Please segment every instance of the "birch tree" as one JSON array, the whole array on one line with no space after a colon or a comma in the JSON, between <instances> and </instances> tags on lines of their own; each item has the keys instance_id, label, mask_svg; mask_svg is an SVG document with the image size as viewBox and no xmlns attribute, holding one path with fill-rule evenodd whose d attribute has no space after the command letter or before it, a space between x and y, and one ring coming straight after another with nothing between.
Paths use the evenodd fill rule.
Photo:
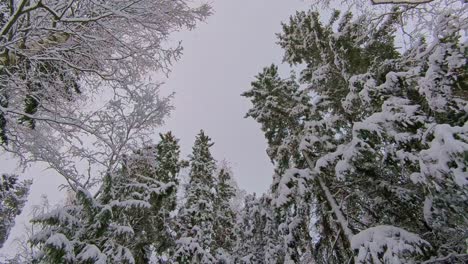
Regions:
<instances>
[{"instance_id":1,"label":"birch tree","mask_svg":"<svg viewBox=\"0 0 468 264\"><path fill-rule=\"evenodd\" d=\"M169 98L157 96L161 84L147 78L149 73L157 71L168 72L171 64L181 55L181 45L170 46L167 42L170 33L182 29L193 29L197 21L203 21L210 13L209 6L190 7L185 1L151 0L137 1L133 0L93 1L20 0L16 1L1 1L0 78L0 139L2 149L16 155L24 165L30 162L43 162L63 176L71 185L86 188L102 179L102 172L113 172L124 153L137 149L163 120L170 110ZM82 163L79 167L77 161Z\"/></svg>"},{"instance_id":2,"label":"birch tree","mask_svg":"<svg viewBox=\"0 0 468 264\"><path fill-rule=\"evenodd\" d=\"M17 0L19 1L0 1L0 145L3 150L14 154L24 166L32 162L40 162L64 177L67 182L66 187L77 197L66 208L36 217L36 222L49 225L50 229L45 229L31 240L42 247L45 254L36 258L56 262L101 260L134 262L130 249L124 243L129 231L128 224L116 222L110 215L112 211L124 211L128 209L146 207L148 203L112 203L116 197L114 191L125 155L139 149L149 142L155 128L161 124L172 108L169 102L171 96L159 96L160 84L148 77L150 73L159 72L168 73L171 64L180 57L182 49L180 45L169 45L168 40L170 33L183 29L193 29L196 23L205 19L210 13L210 7L206 5L194 7L183 1L153 0L127 0L97 1ZM60 226L61 221L71 221L67 227Z\"/></svg>"}]
</instances>

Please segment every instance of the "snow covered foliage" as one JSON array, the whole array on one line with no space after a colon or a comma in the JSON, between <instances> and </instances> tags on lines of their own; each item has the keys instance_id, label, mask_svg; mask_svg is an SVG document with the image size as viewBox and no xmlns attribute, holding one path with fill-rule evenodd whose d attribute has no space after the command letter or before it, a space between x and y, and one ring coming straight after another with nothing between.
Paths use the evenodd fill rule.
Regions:
<instances>
[{"instance_id":1,"label":"snow covered foliage","mask_svg":"<svg viewBox=\"0 0 468 264\"><path fill-rule=\"evenodd\" d=\"M310 209L314 219L315 230L319 232L317 240L304 248L313 253L314 261L320 263L345 263L354 258L357 263L403 263L425 260L448 259L458 262L466 259L468 223L466 219L468 191L466 153L468 153L467 38L461 33L467 29L467 20L444 11L438 14L429 44L422 38L408 50L399 53L394 43L395 33L401 13L396 9L376 19L370 16L355 17L350 13L340 14L335 11L327 23L321 21L318 13L313 11L297 12L278 36L280 45L285 51L284 60L300 71L297 85L291 77L283 81L270 66L255 78L260 79L269 73L282 90L266 89L259 90L259 81L252 82L252 90L243 94L252 100L253 108L246 114L261 123L271 150L290 145L292 135L297 142L293 148L287 148L289 160L284 162L284 156L270 155L277 166L271 191L273 200L279 211L279 225L283 238L292 234L287 231L293 222L291 217L281 217L295 212L298 208L284 205L290 204L299 205L313 202L317 205ZM261 98L275 98L281 92L281 102L292 102L279 106ZM307 102L295 101L298 93L309 97ZM279 122L266 122L266 117L274 117ZM296 244L295 252L306 252ZM289 113L299 113L296 119ZM281 135L272 140L270 135ZM307 173L301 173L307 168L311 170Z\"/></svg>"},{"instance_id":2,"label":"snow covered foliage","mask_svg":"<svg viewBox=\"0 0 468 264\"><path fill-rule=\"evenodd\" d=\"M11 229L14 225L16 216L20 214L26 202L29 191L32 181L27 180L23 181L19 181L18 176L9 174L2 174L0 180L0 249L8 238Z\"/></svg>"},{"instance_id":3,"label":"snow covered foliage","mask_svg":"<svg viewBox=\"0 0 468 264\"><path fill-rule=\"evenodd\" d=\"M238 220L239 238L236 248L237 255L236 259L236 263L250 264L257 263L284 263L284 253L280 236L279 237L278 226L271 203L271 199L267 193L257 199L255 195L247 195L245 198L245 205Z\"/></svg>"},{"instance_id":4,"label":"snow covered foliage","mask_svg":"<svg viewBox=\"0 0 468 264\"><path fill-rule=\"evenodd\" d=\"M16 1L0 1L0 148L12 153L25 165L34 162L42 162L65 178L68 188L75 196L63 208L35 217L34 221L44 228L30 240L41 249L41 253L34 257L39 261L61 263L92 262L129 263L140 262L132 255L136 248L129 244L129 238L139 234L140 222L131 217L162 203L164 213L156 213L157 221L166 223L163 219L173 207L178 164L171 164L171 155L178 153L178 148L158 162L164 164L153 173L159 177L138 178L142 171L134 174L128 168L124 169L129 153L146 153L142 145L148 145L155 128L161 125L172 108L169 102L171 96L159 97L160 84L149 79L147 73L157 71L168 72L170 64L180 57L182 46L168 47L167 42L170 33L186 28L191 29L211 13L208 4L195 7L182 0L132 0L98 1L14 0ZM174 141L159 147L169 153ZM160 251L169 247L155 243ZM141 246L147 252L147 244L143 241ZM167 232L167 225L157 232Z\"/></svg>"},{"instance_id":5,"label":"snow covered foliage","mask_svg":"<svg viewBox=\"0 0 468 264\"><path fill-rule=\"evenodd\" d=\"M305 91L299 91L299 87L293 75L289 80L284 80L279 77L277 66L273 65L265 68L261 73L256 76L256 80L252 82L252 89L242 94L243 97L251 98L254 107L247 112L246 117L252 117L260 123L267 139L269 147L267 151L270 158L274 161L282 163L281 166L288 167L290 162L294 160L293 153L289 149L296 149L299 143L297 137L297 133L301 129L300 118L303 117L308 109L308 97Z\"/></svg>"},{"instance_id":6,"label":"snow covered foliage","mask_svg":"<svg viewBox=\"0 0 468 264\"><path fill-rule=\"evenodd\" d=\"M35 217L33 221L42 225L42 230L34 235L31 239L32 243L40 248L40 252L34 257L36 261L50 263L84 263L88 262L97 263L135 263L135 259L126 244L133 236L134 232L129 223L122 223L119 219L121 213L133 208L140 208L150 207L147 203L136 201L124 201L112 200L115 196L114 182L111 176L105 177L103 194L97 199L85 190L80 189L76 194L76 199L74 203L54 210L48 213Z\"/></svg>"},{"instance_id":7,"label":"snow covered foliage","mask_svg":"<svg viewBox=\"0 0 468 264\"><path fill-rule=\"evenodd\" d=\"M103 185L97 197L84 190L77 190L76 197L70 204L34 218L34 222L42 224L43 229L30 240L43 250L36 258L49 263L78 263L82 262L105 263L147 263L152 255L162 256L173 249L174 242L171 237L170 217L169 213L175 209L175 200L177 184L177 175L180 169L179 148L176 140L170 132L161 136L161 140L157 145L141 149L128 156L120 171L114 175L109 175L105 177Z\"/></svg>"},{"instance_id":8,"label":"snow covered foliage","mask_svg":"<svg viewBox=\"0 0 468 264\"><path fill-rule=\"evenodd\" d=\"M430 247L429 243L423 240L417 235L408 232L402 229L392 226L382 226L378 226L366 229L355 235L351 241L351 248L358 251L355 261L357 263L396 263L394 264L407 263L410 261L413 254L424 254L424 251L428 250ZM407 256L411 257L408 259L405 257Z\"/></svg>"},{"instance_id":9,"label":"snow covered foliage","mask_svg":"<svg viewBox=\"0 0 468 264\"><path fill-rule=\"evenodd\" d=\"M174 257L178 263L211 263L215 261L215 252L211 251L214 247L213 241L214 233L213 229L215 214L214 210L215 190L215 161L210 152L210 148L213 144L210 139L202 130L197 136L193 147L190 159L190 170L189 174L190 180L186 192L186 202L180 210L178 217L178 230L179 236L176 242L176 251Z\"/></svg>"},{"instance_id":10,"label":"snow covered foliage","mask_svg":"<svg viewBox=\"0 0 468 264\"><path fill-rule=\"evenodd\" d=\"M236 195L236 188L231 169L223 163L218 170L215 188L214 210L215 214L213 225L213 230L214 234L213 239L213 251L216 252L216 258L218 263L232 263L235 252L234 249L236 243L239 230L237 230L236 223L236 213L232 203Z\"/></svg>"},{"instance_id":11,"label":"snow covered foliage","mask_svg":"<svg viewBox=\"0 0 468 264\"><path fill-rule=\"evenodd\" d=\"M312 239L309 232L309 224L311 220L310 205L311 200L310 191L310 186L312 178L308 169L302 169L292 168L287 170L281 175L275 174L273 178L273 183L271 187L271 206L275 213L275 217L278 225L279 236L282 242L282 248L286 262L304 262L311 257L311 244Z\"/></svg>"},{"instance_id":12,"label":"snow covered foliage","mask_svg":"<svg viewBox=\"0 0 468 264\"><path fill-rule=\"evenodd\" d=\"M44 162L51 169L62 175L75 192L80 189L88 190L100 185L105 175L114 175L122 164L124 155L141 148L144 143L148 142L156 127L160 126L172 108L169 102L170 97L159 96L160 84L148 78L148 73L158 71L167 72L172 62L180 57L182 46L168 46L169 33L183 29L191 29L211 13L208 5L193 6L182 0L130 0L98 1L16 0L0 2L0 149L13 153L23 166L33 162Z\"/></svg>"},{"instance_id":13,"label":"snow covered foliage","mask_svg":"<svg viewBox=\"0 0 468 264\"><path fill-rule=\"evenodd\" d=\"M126 213L126 217L133 229L134 235L129 246L135 258L135 263L148 263L152 255L159 257L166 255L170 255L174 249L174 236L172 232L172 219L169 214L176 209L176 197L178 182L178 174L181 166L180 153L177 139L170 132L166 134L160 134L161 140L157 145L139 150L129 157L123 169L123 174L122 183L124 187L120 193L121 199L133 199L139 201L146 201L151 207L137 207Z\"/></svg>"},{"instance_id":14,"label":"snow covered foliage","mask_svg":"<svg viewBox=\"0 0 468 264\"><path fill-rule=\"evenodd\" d=\"M271 204L275 213L275 217L279 225L280 236L283 240L281 247L282 257L286 261L300 261L306 255L310 255L310 239L308 229L309 207L308 203L310 176L304 169L306 165L305 161L298 150L300 146L300 134L304 127L304 120L308 118L312 105L308 91L300 90L294 75L285 80L280 78L277 66L272 65L263 69L252 84L252 89L242 94L244 96L252 100L253 108L247 113L246 117L251 117L262 124L262 128L268 141L268 154L276 166L276 171L271 188Z\"/></svg>"},{"instance_id":15,"label":"snow covered foliage","mask_svg":"<svg viewBox=\"0 0 468 264\"><path fill-rule=\"evenodd\" d=\"M239 191L230 169L225 163L217 168L210 151L211 139L202 132L197 136L190 159L190 180L186 192L185 203L177 204L177 191L179 184L179 172L186 162L181 160L178 140L170 133L160 134L161 139L159 143L139 149L133 153L125 156L120 168L115 174L106 176L100 189L93 195L84 189L69 192L73 194L67 203L56 209L35 216L33 222L41 229L31 237L30 241L37 250L32 257L36 262L55 263L156 263L162 262L179 263L233 263L237 256L236 248L238 244L239 229L237 222L238 205L234 204Z\"/></svg>"},{"instance_id":16,"label":"snow covered foliage","mask_svg":"<svg viewBox=\"0 0 468 264\"><path fill-rule=\"evenodd\" d=\"M1 84L0 97L0 136L2 145L15 140L18 133L27 133L27 129L37 128L38 123L57 132L62 131L47 123L56 122L61 124L85 120L72 115L77 99L90 98L96 90L102 90L106 87L116 92L128 89L132 90L143 81L145 74L152 70L167 70L171 62L179 57L181 52L181 46L170 48L164 44L171 32L184 28L193 29L196 23L211 13L208 5L192 8L183 0L145 0L87 1L83 2L48 0L17 0L0 2L0 50L0 80Z\"/></svg>"}]
</instances>

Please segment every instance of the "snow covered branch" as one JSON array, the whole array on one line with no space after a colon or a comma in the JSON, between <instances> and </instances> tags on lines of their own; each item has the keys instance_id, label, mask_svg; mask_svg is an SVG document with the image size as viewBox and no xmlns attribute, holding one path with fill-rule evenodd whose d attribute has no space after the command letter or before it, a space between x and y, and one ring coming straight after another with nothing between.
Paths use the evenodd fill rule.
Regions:
<instances>
[{"instance_id":1,"label":"snow covered branch","mask_svg":"<svg viewBox=\"0 0 468 264\"><path fill-rule=\"evenodd\" d=\"M406 4L415 5L433 2L435 0L371 0L374 5L385 4Z\"/></svg>"},{"instance_id":2,"label":"snow covered branch","mask_svg":"<svg viewBox=\"0 0 468 264\"><path fill-rule=\"evenodd\" d=\"M168 72L172 62L180 57L181 45L170 47L167 42L170 33L186 28L191 30L198 21L204 20L211 12L208 4L193 8L183 0L170 1L166 0L67 1L49 0L22 0L18 1L1 1L0 6L0 147L18 156L24 165L30 162L43 162L61 174L74 185L84 188L100 177L98 172L113 172L123 154L149 140L150 131L161 124L171 109L168 97L162 98L157 95L160 85L147 78L147 74L157 71ZM96 176L84 175L83 171Z\"/></svg>"}]
</instances>

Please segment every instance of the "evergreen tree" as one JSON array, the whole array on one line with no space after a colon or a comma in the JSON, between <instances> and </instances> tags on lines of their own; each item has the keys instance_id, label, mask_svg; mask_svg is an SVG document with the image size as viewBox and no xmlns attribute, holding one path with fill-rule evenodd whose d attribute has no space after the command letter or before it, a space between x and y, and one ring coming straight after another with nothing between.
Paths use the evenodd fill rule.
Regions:
<instances>
[{"instance_id":1,"label":"evergreen tree","mask_svg":"<svg viewBox=\"0 0 468 264\"><path fill-rule=\"evenodd\" d=\"M257 229L256 223L253 218L255 210L258 210L258 201L255 194L251 195L246 195L244 199L244 206L241 211L237 223L237 228L239 231L235 249L236 253L236 263L244 263L248 264L252 263L256 263L260 260L259 255L260 250L258 248L259 245L255 243L254 237L256 236Z\"/></svg>"},{"instance_id":2,"label":"evergreen tree","mask_svg":"<svg viewBox=\"0 0 468 264\"><path fill-rule=\"evenodd\" d=\"M235 248L236 254L236 263L253 263L257 258L254 252L258 251L255 248L256 246L253 241L254 234L256 230L255 228L255 224L251 216L253 215L252 211L257 210L256 199L255 192L253 195L249 194L244 197L244 205L237 220L236 227L238 231L238 237Z\"/></svg>"},{"instance_id":3,"label":"evergreen tree","mask_svg":"<svg viewBox=\"0 0 468 264\"><path fill-rule=\"evenodd\" d=\"M293 150L297 148L299 143L297 138L298 134L301 130L301 119L305 117L309 108L309 98L306 92L300 91L294 76L291 76L289 80L284 80L279 77L277 66L273 65L264 68L262 72L256 76L256 80L251 83L252 89L243 93L242 96L252 99L253 106L246 115L246 117L251 117L261 124L268 142L268 148L267 152L272 161L277 162L282 170L289 167L291 162L297 162L297 156Z\"/></svg>"},{"instance_id":4,"label":"evergreen tree","mask_svg":"<svg viewBox=\"0 0 468 264\"><path fill-rule=\"evenodd\" d=\"M237 237L236 222L236 216L232 206L232 201L236 194L236 190L233 185L234 181L229 167L222 165L217 175L217 182L215 187L216 193L214 201L214 213L215 215L213 225L213 230L214 234L213 241L213 252L216 252L216 258L219 263L232 263L232 256Z\"/></svg>"},{"instance_id":5,"label":"evergreen tree","mask_svg":"<svg viewBox=\"0 0 468 264\"><path fill-rule=\"evenodd\" d=\"M310 186L311 175L308 169L294 169L287 169L281 176L277 174L274 175L272 189L272 199L271 206L275 213L276 220L279 224L278 229L280 237L282 241L282 251L285 255L285 261L289 263L302 263L309 262L312 254L312 239L309 231L310 227L311 217L310 205L311 201Z\"/></svg>"},{"instance_id":6,"label":"evergreen tree","mask_svg":"<svg viewBox=\"0 0 468 264\"><path fill-rule=\"evenodd\" d=\"M272 204L279 227L283 241L281 250L285 255L285 261L298 261L311 252L310 239L308 232L303 230L308 230L309 217L308 186L310 182L310 178L307 173L296 173L298 168L306 168L305 160L298 150L300 146L301 132L304 127L304 122L309 116L311 105L307 91L299 89L299 85L293 75L288 79L280 79L277 66L273 65L264 68L263 72L256 76L256 80L251 84L253 88L241 95L250 98L254 107L248 111L246 117L251 117L261 124L268 142L268 148L267 152L276 166L271 188Z\"/></svg>"},{"instance_id":7,"label":"evergreen tree","mask_svg":"<svg viewBox=\"0 0 468 264\"><path fill-rule=\"evenodd\" d=\"M256 198L255 194L245 196L245 205L238 224L240 232L237 247L237 263L284 263L285 259L285 253L282 246L282 239L278 230L279 224L276 220L275 213L269 195L265 193L261 198Z\"/></svg>"},{"instance_id":8,"label":"evergreen tree","mask_svg":"<svg viewBox=\"0 0 468 264\"><path fill-rule=\"evenodd\" d=\"M197 136L192 150L192 154L190 158L190 170L189 174L190 180L186 192L186 202L181 209L178 216L179 220L179 238L177 241L176 252L174 258L179 263L213 263L215 259L211 250L214 247L213 242L214 232L213 228L214 220L215 176L214 177L215 165L215 161L210 152L210 148L213 144L210 139L202 130Z\"/></svg>"},{"instance_id":9,"label":"evergreen tree","mask_svg":"<svg viewBox=\"0 0 468 264\"><path fill-rule=\"evenodd\" d=\"M11 229L14 225L15 221L15 217L20 214L26 202L30 187L32 182L27 180L23 181L19 181L17 175L5 174L1 174L0 185L0 248L3 247L4 242L7 240Z\"/></svg>"},{"instance_id":10,"label":"evergreen tree","mask_svg":"<svg viewBox=\"0 0 468 264\"><path fill-rule=\"evenodd\" d=\"M161 256L171 254L174 246L170 224L171 223L169 213L175 209L177 182L176 178L180 168L179 147L176 140L170 132L161 136L161 141L155 146L143 148L128 157L120 172L114 175L106 175L100 193L95 197L85 190L80 189L76 191L76 198L72 200L70 204L37 217L32 221L43 225L42 230L33 236L31 241L41 249L41 253L34 257L38 262L59 263L149 263L151 255Z\"/></svg>"},{"instance_id":11,"label":"evergreen tree","mask_svg":"<svg viewBox=\"0 0 468 264\"><path fill-rule=\"evenodd\" d=\"M466 122L466 73L467 65L465 44L459 40L463 22L449 15L441 15L435 28L436 37L431 45L420 43L401 55L397 52L393 42L398 13L397 8L377 24L371 17L354 18L349 12L340 17L337 11L327 25L322 23L317 12L298 12L283 28L279 43L285 50L285 60L292 65L301 64L306 66L301 72L299 80L312 95L310 111L304 118L301 129L299 146L292 155L306 159L312 185L302 184L306 195L294 204L306 203L309 194L316 205L311 210L317 220L313 228L319 232L317 240L313 239L315 261L319 263L345 263L354 257L356 263L410 262L425 259L451 261L460 261L466 258L467 221L462 219L467 207L466 153L468 149ZM297 161L294 168L278 170L272 188L273 197L287 197L295 187L285 179L292 173L297 175L304 167ZM298 126L277 128L255 117L263 125L262 130L289 131ZM253 99L254 109L261 109L264 103ZM283 231L288 218L282 218L280 226ZM273 147L284 144L288 141L283 137ZM261 95L268 99L269 92ZM291 111L280 109L280 113Z\"/></svg>"},{"instance_id":12,"label":"evergreen tree","mask_svg":"<svg viewBox=\"0 0 468 264\"><path fill-rule=\"evenodd\" d=\"M129 199L144 200L150 204L150 208L138 207L128 214L129 221L134 230L134 236L130 242L132 250L136 263L148 263L152 254L158 257L166 256L173 254L175 244L172 232L170 212L174 211L176 207L176 198L178 181L177 178L181 165L179 157L180 152L177 138L176 140L170 131L168 134L160 134L161 140L156 146L142 149L138 151L133 155L128 158L123 170L123 187L120 193L123 199Z\"/></svg>"},{"instance_id":13,"label":"evergreen tree","mask_svg":"<svg viewBox=\"0 0 468 264\"><path fill-rule=\"evenodd\" d=\"M124 246L134 233L132 228L127 225L120 225L115 219L118 214L131 207L150 207L145 202L112 200L116 195L115 183L109 174L104 179L101 196L94 198L90 193L82 189L76 190L76 199L69 205L52 211L34 218L32 222L43 225L43 229L31 238L31 242L40 248L40 253L35 256L35 261L40 263L136 263L129 248Z\"/></svg>"}]
</instances>

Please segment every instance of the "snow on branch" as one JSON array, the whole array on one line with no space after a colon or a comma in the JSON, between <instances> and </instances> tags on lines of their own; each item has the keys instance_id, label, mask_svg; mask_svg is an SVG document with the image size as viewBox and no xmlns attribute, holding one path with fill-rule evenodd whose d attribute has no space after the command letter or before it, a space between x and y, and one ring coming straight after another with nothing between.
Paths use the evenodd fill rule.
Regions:
<instances>
[{"instance_id":1,"label":"snow on branch","mask_svg":"<svg viewBox=\"0 0 468 264\"><path fill-rule=\"evenodd\" d=\"M169 102L170 97L158 97L159 84L148 78L148 74L155 71L168 72L172 63L181 56L181 45L169 45L168 38L171 33L183 29L193 29L197 22L204 20L211 13L209 5L194 6L182 0L137 0L87 1L23 0L19 1L1 1L0 6L2 17L0 24L0 149L15 154L24 165L33 162L44 162L52 169L63 175L73 189L87 188L97 182L106 173L112 173L124 154L136 149L149 140L150 131L161 124L171 109Z\"/></svg>"},{"instance_id":2,"label":"snow on branch","mask_svg":"<svg viewBox=\"0 0 468 264\"><path fill-rule=\"evenodd\" d=\"M425 250L431 247L429 243L415 234L394 226L382 225L366 229L355 235L351 240L351 247L358 253L355 259L355 263L406 263L406 259L408 262L410 256L414 256L414 254L423 255Z\"/></svg>"},{"instance_id":3,"label":"snow on branch","mask_svg":"<svg viewBox=\"0 0 468 264\"><path fill-rule=\"evenodd\" d=\"M372 0L372 2L374 5L383 4L409 4L413 5L429 3L435 0Z\"/></svg>"}]
</instances>

